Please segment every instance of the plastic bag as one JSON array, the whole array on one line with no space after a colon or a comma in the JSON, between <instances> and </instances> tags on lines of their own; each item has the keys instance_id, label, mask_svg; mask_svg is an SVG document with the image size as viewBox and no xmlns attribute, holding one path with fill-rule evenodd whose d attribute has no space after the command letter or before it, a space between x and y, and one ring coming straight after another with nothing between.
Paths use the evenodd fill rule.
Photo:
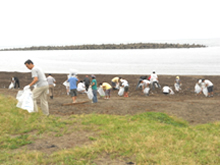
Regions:
<instances>
[{"instance_id":1,"label":"plastic bag","mask_svg":"<svg viewBox=\"0 0 220 165\"><path fill-rule=\"evenodd\" d=\"M34 112L34 108L33 97L32 97L33 95L31 90L29 89L27 89L23 91L19 91L16 97L16 98L18 101L17 105L15 106L17 107L28 111L29 113Z\"/></svg>"},{"instance_id":2,"label":"plastic bag","mask_svg":"<svg viewBox=\"0 0 220 165\"><path fill-rule=\"evenodd\" d=\"M170 88L171 92L170 93L171 95L175 94L173 90Z\"/></svg>"},{"instance_id":3,"label":"plastic bag","mask_svg":"<svg viewBox=\"0 0 220 165\"><path fill-rule=\"evenodd\" d=\"M69 82L65 81L64 83L63 81L63 85L67 87L69 87Z\"/></svg>"},{"instance_id":4,"label":"plastic bag","mask_svg":"<svg viewBox=\"0 0 220 165\"><path fill-rule=\"evenodd\" d=\"M13 89L14 87L14 83L12 81L9 86L9 89Z\"/></svg>"},{"instance_id":5,"label":"plastic bag","mask_svg":"<svg viewBox=\"0 0 220 165\"><path fill-rule=\"evenodd\" d=\"M99 86L98 91L99 95L103 97L104 95L105 97L105 93L104 90L100 87Z\"/></svg>"},{"instance_id":6,"label":"plastic bag","mask_svg":"<svg viewBox=\"0 0 220 165\"><path fill-rule=\"evenodd\" d=\"M16 98L19 102L19 99L23 93L24 91L23 90L19 90L16 96Z\"/></svg>"},{"instance_id":7,"label":"plastic bag","mask_svg":"<svg viewBox=\"0 0 220 165\"><path fill-rule=\"evenodd\" d=\"M194 88L195 93L197 93L197 94L201 92L201 88L197 83Z\"/></svg>"},{"instance_id":8,"label":"plastic bag","mask_svg":"<svg viewBox=\"0 0 220 165\"><path fill-rule=\"evenodd\" d=\"M204 89L203 87L203 93L207 98L208 94L208 90L206 86Z\"/></svg>"},{"instance_id":9,"label":"plastic bag","mask_svg":"<svg viewBox=\"0 0 220 165\"><path fill-rule=\"evenodd\" d=\"M119 96L123 96L124 94L124 87L120 87L118 94Z\"/></svg>"},{"instance_id":10,"label":"plastic bag","mask_svg":"<svg viewBox=\"0 0 220 165\"><path fill-rule=\"evenodd\" d=\"M91 86L88 90L87 95L90 100L92 100L93 96L92 89Z\"/></svg>"},{"instance_id":11,"label":"plastic bag","mask_svg":"<svg viewBox=\"0 0 220 165\"><path fill-rule=\"evenodd\" d=\"M208 96L208 92L207 87L203 87L203 90L197 83L195 86L195 93L197 93L197 94L201 92L202 89L203 94L207 97Z\"/></svg>"},{"instance_id":12,"label":"plastic bag","mask_svg":"<svg viewBox=\"0 0 220 165\"><path fill-rule=\"evenodd\" d=\"M147 86L144 90L144 94L147 95L149 94L150 88L148 87Z\"/></svg>"},{"instance_id":13,"label":"plastic bag","mask_svg":"<svg viewBox=\"0 0 220 165\"><path fill-rule=\"evenodd\" d=\"M117 83L115 89L120 89L120 83Z\"/></svg>"}]
</instances>

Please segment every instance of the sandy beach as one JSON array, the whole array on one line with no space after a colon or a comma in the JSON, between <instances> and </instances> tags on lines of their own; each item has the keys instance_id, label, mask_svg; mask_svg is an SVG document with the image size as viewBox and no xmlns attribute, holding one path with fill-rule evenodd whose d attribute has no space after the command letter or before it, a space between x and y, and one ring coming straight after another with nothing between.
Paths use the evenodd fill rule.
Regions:
<instances>
[{"instance_id":1,"label":"sandy beach","mask_svg":"<svg viewBox=\"0 0 220 165\"><path fill-rule=\"evenodd\" d=\"M179 75L182 83L182 90L174 95L163 95L160 89L158 89L148 96L145 96L140 89L136 90L137 83L141 75L95 75L98 83L105 81L111 83L111 79L116 76L120 76L128 80L130 86L129 91L129 98L120 97L117 95L118 91L113 90L111 93L111 99L106 100L98 96L98 103L92 104L91 102L85 94L79 94L77 100L79 101L88 101L87 103L68 106L61 106L65 103L71 103L71 97L66 94L66 90L63 84L67 77L67 74L53 74L52 76L56 79L57 83L55 90L54 99L48 98L50 114L57 115L88 114L93 113L115 115L132 115L145 112L162 112L182 119L187 121L193 125L219 121L220 119L220 104L219 100L220 98L220 89L218 85L220 81L220 76L183 76ZM31 75L30 73L10 72L0 72L0 93L4 95L10 95L14 97L16 96L17 92L32 81ZM214 97L209 98L202 95L197 96L194 92L194 88L197 78L203 78L208 79L214 83ZM173 83L174 85L175 75L158 75L161 86L168 85L174 89ZM13 76L19 77L21 88L9 90L8 87L10 83L10 78ZM80 80L84 79L85 75L77 75ZM47 72L45 76L48 76Z\"/></svg>"}]
</instances>

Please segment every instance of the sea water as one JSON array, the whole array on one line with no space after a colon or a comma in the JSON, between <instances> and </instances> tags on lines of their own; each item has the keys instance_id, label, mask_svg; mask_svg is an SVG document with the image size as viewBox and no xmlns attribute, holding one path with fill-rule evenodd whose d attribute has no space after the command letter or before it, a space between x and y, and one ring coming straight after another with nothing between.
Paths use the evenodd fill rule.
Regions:
<instances>
[{"instance_id":1,"label":"sea water","mask_svg":"<svg viewBox=\"0 0 220 165\"><path fill-rule=\"evenodd\" d=\"M0 61L0 71L23 72L29 72L24 63L27 59L31 59L35 65L40 67L47 73L69 73L70 70L77 70L79 74L150 74L154 69L157 74L178 75L220 75L220 45L217 43L209 42L213 44L203 48L159 49L137 49L115 50L67 50L33 51L0 51L1 60Z\"/></svg>"}]
</instances>

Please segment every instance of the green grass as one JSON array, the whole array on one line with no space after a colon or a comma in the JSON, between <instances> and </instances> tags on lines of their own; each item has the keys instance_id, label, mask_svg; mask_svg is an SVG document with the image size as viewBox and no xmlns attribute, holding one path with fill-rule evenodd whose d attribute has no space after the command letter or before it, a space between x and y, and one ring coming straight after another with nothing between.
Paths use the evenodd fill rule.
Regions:
<instances>
[{"instance_id":1,"label":"green grass","mask_svg":"<svg viewBox=\"0 0 220 165\"><path fill-rule=\"evenodd\" d=\"M48 118L40 113L32 113L16 108L16 99L0 95L0 121L1 125L0 130L0 164L19 164L23 165L34 164L74 164L78 165L91 164L95 165L98 160L107 158L109 160L121 160L125 162L134 162L138 164L170 164L174 165L185 164L220 164L220 122L213 123L194 126L190 126L187 122L167 115L162 113L148 112L132 116L100 115L95 114L85 115L74 115L67 117L56 117L52 115ZM93 132L97 135L89 135L88 139L91 143L87 145L57 151L49 155L38 151L28 150L23 147L40 139L45 135L52 137L58 137L76 132L81 131Z\"/></svg>"}]
</instances>

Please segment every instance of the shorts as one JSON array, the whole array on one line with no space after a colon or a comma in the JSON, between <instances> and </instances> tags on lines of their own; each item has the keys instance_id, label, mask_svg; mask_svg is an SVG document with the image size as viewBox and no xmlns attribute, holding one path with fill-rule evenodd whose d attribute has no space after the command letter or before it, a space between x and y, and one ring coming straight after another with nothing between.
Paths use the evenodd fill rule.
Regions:
<instances>
[{"instance_id":1,"label":"shorts","mask_svg":"<svg viewBox=\"0 0 220 165\"><path fill-rule=\"evenodd\" d=\"M124 92L128 92L128 88L129 90L128 86L125 86L124 88Z\"/></svg>"},{"instance_id":2,"label":"shorts","mask_svg":"<svg viewBox=\"0 0 220 165\"><path fill-rule=\"evenodd\" d=\"M209 86L208 88L207 86L208 93L213 92L213 86Z\"/></svg>"},{"instance_id":3,"label":"shorts","mask_svg":"<svg viewBox=\"0 0 220 165\"><path fill-rule=\"evenodd\" d=\"M117 86L116 85L116 83L115 82L111 82L113 87Z\"/></svg>"},{"instance_id":4,"label":"shorts","mask_svg":"<svg viewBox=\"0 0 220 165\"><path fill-rule=\"evenodd\" d=\"M168 95L170 93L167 92L163 92L163 94Z\"/></svg>"},{"instance_id":5,"label":"shorts","mask_svg":"<svg viewBox=\"0 0 220 165\"><path fill-rule=\"evenodd\" d=\"M73 97L77 96L77 90L75 89L71 89L69 94L70 94L71 97Z\"/></svg>"},{"instance_id":6,"label":"shorts","mask_svg":"<svg viewBox=\"0 0 220 165\"><path fill-rule=\"evenodd\" d=\"M109 89L105 91L105 96L110 96L111 89Z\"/></svg>"}]
</instances>

